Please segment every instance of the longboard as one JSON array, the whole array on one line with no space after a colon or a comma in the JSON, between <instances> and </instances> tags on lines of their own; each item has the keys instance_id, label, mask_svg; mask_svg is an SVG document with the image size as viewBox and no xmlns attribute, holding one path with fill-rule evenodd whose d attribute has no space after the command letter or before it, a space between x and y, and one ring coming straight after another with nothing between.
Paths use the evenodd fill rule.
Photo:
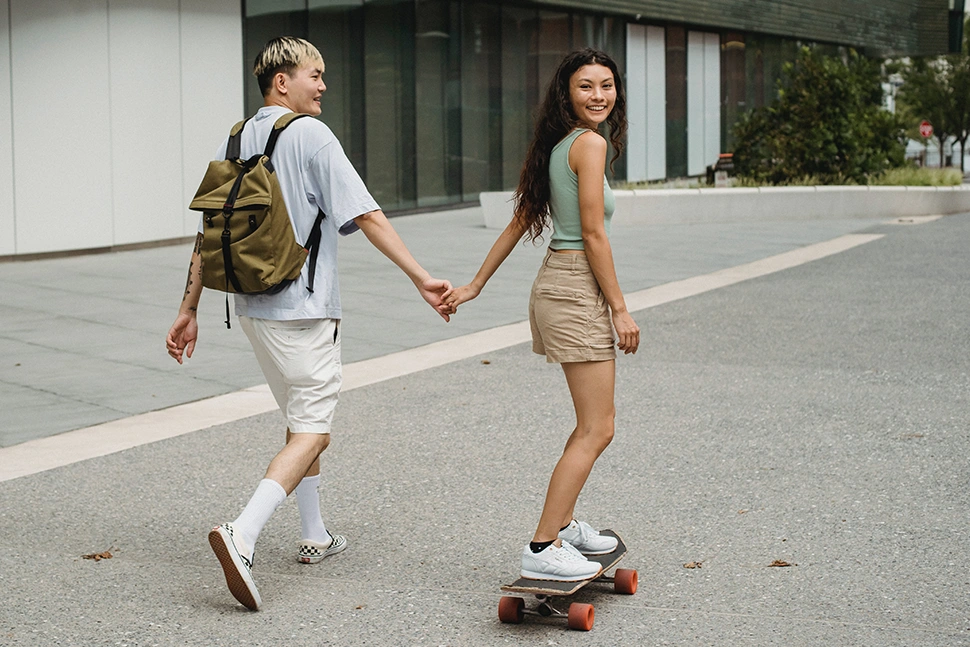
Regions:
<instances>
[{"instance_id":1,"label":"longboard","mask_svg":"<svg viewBox=\"0 0 970 647\"><path fill-rule=\"evenodd\" d=\"M551 604L553 598L571 596L591 582L613 583L615 592L632 595L636 590L638 582L637 571L630 569L616 569L614 576L607 575L607 571L615 566L625 555L627 551L625 544L618 534L611 530L602 530L599 534L616 537L618 545L612 552L600 555L588 555L588 559L602 565L602 571L595 577L570 582L520 578L509 584L501 586L501 590L505 592L528 594L535 596L540 601L536 609L526 608L524 598L516 596L503 596L500 601L499 610L499 618L504 623L521 623L525 615L538 615L546 617L563 617L567 619L569 628L589 631L592 627L595 613L592 604L571 603L567 612L561 611Z\"/></svg>"}]
</instances>

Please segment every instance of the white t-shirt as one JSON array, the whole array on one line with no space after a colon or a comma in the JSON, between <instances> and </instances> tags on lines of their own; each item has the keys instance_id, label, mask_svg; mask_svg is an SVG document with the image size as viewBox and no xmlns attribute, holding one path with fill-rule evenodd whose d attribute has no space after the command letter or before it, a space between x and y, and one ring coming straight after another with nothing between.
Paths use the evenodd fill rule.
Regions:
<instances>
[{"instance_id":1,"label":"white t-shirt","mask_svg":"<svg viewBox=\"0 0 970 647\"><path fill-rule=\"evenodd\" d=\"M313 293L307 291L309 262L304 267L299 278L279 293L266 295L234 295L235 315L274 320L341 318L337 260L337 234L347 235L359 229L352 219L380 208L369 192L329 127L315 118L301 118L291 123L280 135L271 157L297 240L301 245L307 241L318 212L318 205L326 215L323 221ZM240 157L246 159L263 151L270 132L276 120L290 110L280 106L261 107L256 114L246 125L242 133ZM225 159L228 136L219 148L215 159Z\"/></svg>"}]
</instances>

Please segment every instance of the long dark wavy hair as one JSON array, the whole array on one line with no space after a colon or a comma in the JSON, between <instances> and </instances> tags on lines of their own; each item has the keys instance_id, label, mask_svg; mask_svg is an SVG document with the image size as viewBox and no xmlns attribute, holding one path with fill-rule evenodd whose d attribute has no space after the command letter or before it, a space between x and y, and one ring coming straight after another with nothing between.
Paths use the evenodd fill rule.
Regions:
<instances>
[{"instance_id":1,"label":"long dark wavy hair","mask_svg":"<svg viewBox=\"0 0 970 647\"><path fill-rule=\"evenodd\" d=\"M606 120L610 142L614 151L609 167L612 173L614 163L622 152L627 128L625 96L622 79L615 61L606 53L588 48L569 53L560 64L549 86L544 100L539 109L534 136L529 148L520 176L518 187L514 195L514 217L520 220L526 227L525 239L537 242L542 240L541 234L548 225L549 215L550 184L549 169L552 149L571 131L581 124L573 109L570 97L570 79L577 70L586 65L603 65L612 71L616 93L616 100L612 111Z\"/></svg>"}]
</instances>

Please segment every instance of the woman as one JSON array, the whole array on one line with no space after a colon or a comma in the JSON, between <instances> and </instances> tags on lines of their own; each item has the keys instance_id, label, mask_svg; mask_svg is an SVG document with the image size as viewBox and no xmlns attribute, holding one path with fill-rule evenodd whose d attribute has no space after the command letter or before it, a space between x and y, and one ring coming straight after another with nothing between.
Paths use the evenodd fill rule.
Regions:
<instances>
[{"instance_id":1,"label":"woman","mask_svg":"<svg viewBox=\"0 0 970 647\"><path fill-rule=\"evenodd\" d=\"M607 143L597 130L606 121L614 152L611 165L621 153L626 126L625 105L621 79L614 61L607 54L587 48L568 55L561 63L544 99L515 197L514 217L494 244L471 283L445 293L444 302L454 308L477 296L520 239L538 241L550 221L553 229L549 249L533 286L529 310L534 352L562 365L578 421L552 474L540 520L531 543L523 549L521 575L528 578L568 581L585 579L599 573L601 566L585 556L610 552L616 547L616 539L595 532L589 525L574 518L574 506L596 459L611 441L614 430L615 346L626 353L635 353L639 344L639 329L628 311L616 277L608 235L615 198L605 179Z\"/></svg>"}]
</instances>

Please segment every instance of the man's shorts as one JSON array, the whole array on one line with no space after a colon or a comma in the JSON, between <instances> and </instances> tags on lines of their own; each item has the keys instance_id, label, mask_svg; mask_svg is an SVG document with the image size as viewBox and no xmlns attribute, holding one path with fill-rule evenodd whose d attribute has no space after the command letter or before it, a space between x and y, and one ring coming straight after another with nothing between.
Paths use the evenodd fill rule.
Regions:
<instances>
[{"instance_id":1,"label":"man's shorts","mask_svg":"<svg viewBox=\"0 0 970 647\"><path fill-rule=\"evenodd\" d=\"M615 340L609 308L584 253L558 253L548 250L532 288L529 311L533 342L533 352L545 355L549 363L600 361L616 359Z\"/></svg>"},{"instance_id":2,"label":"man's shorts","mask_svg":"<svg viewBox=\"0 0 970 647\"><path fill-rule=\"evenodd\" d=\"M342 380L342 370L340 354L339 321L334 319L321 319L278 321L240 316L240 324L250 341L261 369L292 433L329 434Z\"/></svg>"}]
</instances>

